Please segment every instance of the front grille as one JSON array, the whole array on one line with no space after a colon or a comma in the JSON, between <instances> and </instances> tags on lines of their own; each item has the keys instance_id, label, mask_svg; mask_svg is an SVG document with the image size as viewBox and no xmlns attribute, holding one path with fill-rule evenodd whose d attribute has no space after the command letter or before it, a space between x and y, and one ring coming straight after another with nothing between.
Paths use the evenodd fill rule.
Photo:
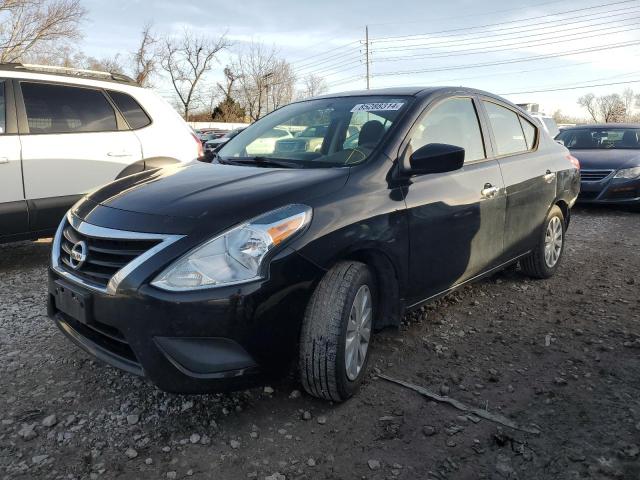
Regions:
<instances>
[{"instance_id":1,"label":"front grille","mask_svg":"<svg viewBox=\"0 0 640 480\"><path fill-rule=\"evenodd\" d=\"M602 180L608 177L613 171L612 169L606 170L588 170L582 169L580 172L581 180L587 182L597 182Z\"/></svg>"},{"instance_id":2,"label":"front grille","mask_svg":"<svg viewBox=\"0 0 640 480\"><path fill-rule=\"evenodd\" d=\"M62 232L59 255L61 268L71 274L99 287L106 287L112 277L122 268L160 242L158 239L141 239L131 240L113 239L92 237L81 233L68 223L67 223ZM73 246L83 241L87 247L86 260L78 268L74 268L70 257Z\"/></svg>"}]
</instances>

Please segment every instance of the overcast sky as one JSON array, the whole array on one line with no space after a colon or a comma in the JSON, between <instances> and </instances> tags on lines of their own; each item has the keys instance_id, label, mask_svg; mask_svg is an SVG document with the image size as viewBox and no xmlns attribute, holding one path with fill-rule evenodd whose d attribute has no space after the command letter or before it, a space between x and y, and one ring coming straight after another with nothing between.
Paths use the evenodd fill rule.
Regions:
<instances>
[{"instance_id":1,"label":"overcast sky","mask_svg":"<svg viewBox=\"0 0 640 480\"><path fill-rule=\"evenodd\" d=\"M293 63L300 75L315 72L326 77L332 91L359 89L365 86L364 46L365 25L369 25L371 44L371 88L405 85L465 85L501 94L515 102L538 102L548 114L559 108L567 114L587 116L576 104L577 97L591 91L597 94L620 92L628 86L640 91L640 82L566 91L513 94L519 92L638 80L640 76L640 45L640 0L542 0L485 1L451 0L443 3L412 0L377 0L355 1L336 0L306 1L280 0L276 2L249 0L217 2L202 0L198 1L84 0L89 13L82 49L90 56L109 57L119 53L124 56L135 48L143 25L152 21L158 34L175 34L186 28L215 36L225 33L235 43L231 51L241 49L251 40L275 45L283 57ZM229 57L222 55L207 82L215 83ZM157 88L165 96L170 96L170 85L158 79ZM576 50L593 50L569 56L549 56ZM524 58L547 56L536 61L518 61ZM622 49L606 45L630 44Z\"/></svg>"}]
</instances>

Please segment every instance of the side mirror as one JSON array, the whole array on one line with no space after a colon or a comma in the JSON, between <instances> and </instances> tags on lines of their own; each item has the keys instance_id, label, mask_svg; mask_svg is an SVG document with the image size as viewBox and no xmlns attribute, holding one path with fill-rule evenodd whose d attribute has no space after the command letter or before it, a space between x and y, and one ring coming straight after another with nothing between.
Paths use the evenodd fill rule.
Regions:
<instances>
[{"instance_id":1,"label":"side mirror","mask_svg":"<svg viewBox=\"0 0 640 480\"><path fill-rule=\"evenodd\" d=\"M560 139L556 139L555 141L559 144L563 146L565 146L565 142L564 141Z\"/></svg>"},{"instance_id":2,"label":"side mirror","mask_svg":"<svg viewBox=\"0 0 640 480\"><path fill-rule=\"evenodd\" d=\"M464 165L465 152L464 148L457 146L446 144L431 143L421 147L412 154L409 159L410 167L410 173L423 174L440 173L454 171L460 169Z\"/></svg>"}]
</instances>

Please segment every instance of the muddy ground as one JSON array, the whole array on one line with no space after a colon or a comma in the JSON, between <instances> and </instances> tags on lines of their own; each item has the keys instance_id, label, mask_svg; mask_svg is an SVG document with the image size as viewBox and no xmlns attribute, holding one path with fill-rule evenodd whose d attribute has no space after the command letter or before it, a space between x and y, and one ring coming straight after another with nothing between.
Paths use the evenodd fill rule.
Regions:
<instances>
[{"instance_id":1,"label":"muddy ground","mask_svg":"<svg viewBox=\"0 0 640 480\"><path fill-rule=\"evenodd\" d=\"M514 268L451 295L406 318L400 330L386 330L376 338L374 363L359 395L342 405L332 405L299 393L301 387L293 378L262 388L228 395L180 396L162 393L139 379L97 362L70 344L46 317L45 286L49 242L13 244L0 247L0 478L270 479L564 479L603 478L640 479L640 214L616 210L577 209L572 220L564 263L555 279L531 282ZM541 429L540 435L517 431L428 400L417 393L375 377L376 371L413 382L475 406L506 415L522 425Z\"/></svg>"}]
</instances>

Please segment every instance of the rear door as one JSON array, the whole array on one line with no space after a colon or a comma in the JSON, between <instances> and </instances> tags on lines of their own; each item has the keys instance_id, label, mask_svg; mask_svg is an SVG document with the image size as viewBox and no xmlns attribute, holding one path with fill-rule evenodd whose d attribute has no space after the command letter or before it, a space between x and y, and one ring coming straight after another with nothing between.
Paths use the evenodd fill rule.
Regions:
<instances>
[{"instance_id":1,"label":"rear door","mask_svg":"<svg viewBox=\"0 0 640 480\"><path fill-rule=\"evenodd\" d=\"M493 147L504 177L506 192L506 219L504 231L505 251L504 260L508 260L525 253L536 245L542 224L556 196L556 172L550 170L546 156L538 151L539 138L541 134L540 129L513 108L489 98L484 98L481 103L487 120L491 127Z\"/></svg>"},{"instance_id":2,"label":"rear door","mask_svg":"<svg viewBox=\"0 0 640 480\"><path fill-rule=\"evenodd\" d=\"M141 144L102 89L44 82L20 81L21 100L18 104L21 133L25 195L32 212L30 221L32 230L40 230L55 227L67 209L83 194L99 186L113 181L128 165L142 159Z\"/></svg>"},{"instance_id":3,"label":"rear door","mask_svg":"<svg viewBox=\"0 0 640 480\"><path fill-rule=\"evenodd\" d=\"M413 176L407 187L405 200L408 208L410 227L410 258L411 298L416 302L442 292L494 266L503 251L502 235L505 217L505 201L502 176L497 161L491 158L490 145L484 140L475 99L463 96L446 98L429 107L423 116L412 129L405 158L418 148L431 143L441 143L459 146L465 148L465 164L461 170L445 173Z\"/></svg>"},{"instance_id":4,"label":"rear door","mask_svg":"<svg viewBox=\"0 0 640 480\"><path fill-rule=\"evenodd\" d=\"M27 207L24 195L21 165L20 139L17 133L17 126L12 81L0 78L0 238L28 231L28 218Z\"/></svg>"}]
</instances>

